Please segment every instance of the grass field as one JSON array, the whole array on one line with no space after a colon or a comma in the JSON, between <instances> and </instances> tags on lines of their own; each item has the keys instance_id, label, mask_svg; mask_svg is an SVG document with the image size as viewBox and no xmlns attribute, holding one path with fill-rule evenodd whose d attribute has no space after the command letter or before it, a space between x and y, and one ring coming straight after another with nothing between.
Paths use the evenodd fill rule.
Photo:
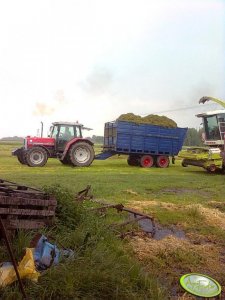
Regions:
<instances>
[{"instance_id":1,"label":"grass field","mask_svg":"<svg viewBox=\"0 0 225 300\"><path fill-rule=\"evenodd\" d=\"M88 208L94 204L86 202L82 207L82 220L77 221L76 229L70 228L68 224L60 224L55 234L60 236L69 247L78 248L88 227L95 241L74 261L73 265L65 263L52 269L42 277L39 284L27 283L27 293L38 299L56 299L57 292L60 299L180 299L192 299L185 296L179 285L179 279L183 274L191 272L203 273L213 277L225 288L225 200L224 192L225 175L215 174L209 174L200 168L193 167L183 168L179 160L166 169L155 168L147 169L128 166L125 156L118 156L102 161L94 161L89 168L75 168L63 165L57 159L50 159L44 168L32 168L19 164L16 158L11 156L11 150L19 145L12 143L0 143L0 178L39 188L48 187L58 190L68 190L68 202L73 202L71 196L91 184L93 197L111 203L119 203L146 213L154 217L157 224L175 232L182 231L182 238L172 235L168 235L159 240L148 238L140 231L133 236L121 241L109 228L108 222L118 219L117 213L109 211L109 217L102 218L96 215L90 215ZM19 297L18 288L16 284L2 292L2 297L6 299L14 299L15 295ZM31 237L21 232L14 242L14 248L18 242L18 238L23 239L22 249ZM62 275L66 277L60 285L58 281ZM138 230L136 225L133 229Z\"/></svg>"}]
</instances>

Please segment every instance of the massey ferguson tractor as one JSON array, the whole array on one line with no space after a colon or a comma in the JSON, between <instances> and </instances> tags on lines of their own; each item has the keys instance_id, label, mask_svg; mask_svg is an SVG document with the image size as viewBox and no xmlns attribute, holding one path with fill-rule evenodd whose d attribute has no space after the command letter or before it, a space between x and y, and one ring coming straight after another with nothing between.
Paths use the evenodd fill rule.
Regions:
<instances>
[{"instance_id":1,"label":"massey ferguson tractor","mask_svg":"<svg viewBox=\"0 0 225 300\"><path fill-rule=\"evenodd\" d=\"M85 128L82 124L77 123L65 122L54 122L50 128L50 133L47 138L39 137L35 137L27 136L24 140L24 146L13 151L11 154L17 156L18 160L21 164L25 164L31 167L40 167L44 166L49 158L58 158L62 164L69 164L69 165L82 167L89 166L92 162L95 155L93 147L93 143L89 140L82 137L82 129L90 130L89 128Z\"/></svg>"},{"instance_id":2,"label":"massey ferguson tractor","mask_svg":"<svg viewBox=\"0 0 225 300\"><path fill-rule=\"evenodd\" d=\"M197 114L199 115L196 116L202 118L203 124L203 128L204 132L202 137L205 147L191 147L185 150L183 150L179 153L179 157L183 158L182 164L185 168L189 165L191 165L205 168L209 173L213 173L217 171L222 171L222 173L225 173L225 109L224 109ZM219 99L211 97L202 97L198 102L203 104L207 101L212 101L220 105L225 108L225 102Z\"/></svg>"}]
</instances>

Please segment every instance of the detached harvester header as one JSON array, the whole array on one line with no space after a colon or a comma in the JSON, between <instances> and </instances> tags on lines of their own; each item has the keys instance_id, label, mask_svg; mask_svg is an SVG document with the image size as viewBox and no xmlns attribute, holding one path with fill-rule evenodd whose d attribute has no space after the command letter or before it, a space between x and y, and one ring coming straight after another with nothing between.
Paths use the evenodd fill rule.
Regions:
<instances>
[{"instance_id":1,"label":"detached harvester header","mask_svg":"<svg viewBox=\"0 0 225 300\"><path fill-rule=\"evenodd\" d=\"M224 109L197 114L199 115L196 116L202 118L203 124L203 134L202 138L206 147L191 147L186 150L180 151L179 157L183 158L182 165L186 167L190 165L202 167L208 171L212 173L218 170L222 171L224 174L225 168L225 109ZM212 101L219 104L224 108L225 108L225 102L219 99L211 97L202 97L198 102L203 104L208 101Z\"/></svg>"}]
</instances>

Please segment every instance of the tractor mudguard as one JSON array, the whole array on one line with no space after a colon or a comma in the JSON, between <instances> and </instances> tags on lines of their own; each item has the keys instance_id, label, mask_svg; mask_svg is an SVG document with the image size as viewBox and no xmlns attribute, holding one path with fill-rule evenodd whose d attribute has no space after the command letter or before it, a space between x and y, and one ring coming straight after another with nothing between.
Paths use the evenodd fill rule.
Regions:
<instances>
[{"instance_id":1,"label":"tractor mudguard","mask_svg":"<svg viewBox=\"0 0 225 300\"><path fill-rule=\"evenodd\" d=\"M12 152L12 156L17 156L22 153L23 150L24 152L24 147L19 147L21 148L14 149Z\"/></svg>"}]
</instances>

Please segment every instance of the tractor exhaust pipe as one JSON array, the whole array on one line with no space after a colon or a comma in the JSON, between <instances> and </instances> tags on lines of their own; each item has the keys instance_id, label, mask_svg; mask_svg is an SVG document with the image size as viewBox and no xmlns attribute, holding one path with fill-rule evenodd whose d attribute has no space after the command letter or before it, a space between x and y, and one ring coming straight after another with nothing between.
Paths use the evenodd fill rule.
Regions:
<instances>
[{"instance_id":1,"label":"tractor exhaust pipe","mask_svg":"<svg viewBox=\"0 0 225 300\"><path fill-rule=\"evenodd\" d=\"M41 139L43 136L43 122L41 120Z\"/></svg>"}]
</instances>

